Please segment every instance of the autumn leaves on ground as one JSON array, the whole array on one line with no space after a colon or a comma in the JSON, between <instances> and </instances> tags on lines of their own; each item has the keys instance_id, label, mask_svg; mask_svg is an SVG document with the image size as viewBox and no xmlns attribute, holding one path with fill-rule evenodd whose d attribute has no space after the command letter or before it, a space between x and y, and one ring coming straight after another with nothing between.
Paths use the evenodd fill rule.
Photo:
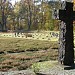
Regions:
<instances>
[{"instance_id":1,"label":"autumn leaves on ground","mask_svg":"<svg viewBox=\"0 0 75 75\"><path fill-rule=\"evenodd\" d=\"M14 70L12 71L17 70L24 70L30 67L33 63L52 60L57 60L58 58L58 42L43 41L35 40L18 39L14 38L0 38L0 71Z\"/></svg>"}]
</instances>

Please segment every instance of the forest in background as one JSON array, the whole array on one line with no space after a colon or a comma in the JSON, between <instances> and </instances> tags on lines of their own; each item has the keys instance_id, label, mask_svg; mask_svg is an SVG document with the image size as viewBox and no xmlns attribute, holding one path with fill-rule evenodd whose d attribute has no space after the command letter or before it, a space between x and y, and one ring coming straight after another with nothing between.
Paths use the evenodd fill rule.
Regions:
<instances>
[{"instance_id":1,"label":"forest in background","mask_svg":"<svg viewBox=\"0 0 75 75\"><path fill-rule=\"evenodd\" d=\"M60 7L60 3L57 1L41 0L22 0L19 2L15 2L15 5L12 5L10 1L11 0L0 0L0 31L13 30L59 30L59 21L57 20L52 19L52 14L54 10L55 9L59 9Z\"/></svg>"}]
</instances>

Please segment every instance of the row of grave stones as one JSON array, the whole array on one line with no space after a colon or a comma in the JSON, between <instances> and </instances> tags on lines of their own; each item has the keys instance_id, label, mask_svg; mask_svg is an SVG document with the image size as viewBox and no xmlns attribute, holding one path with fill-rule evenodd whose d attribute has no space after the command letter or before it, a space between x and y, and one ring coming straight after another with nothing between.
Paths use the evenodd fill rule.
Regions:
<instances>
[{"instance_id":1,"label":"row of grave stones","mask_svg":"<svg viewBox=\"0 0 75 75\"><path fill-rule=\"evenodd\" d=\"M47 32L41 33L43 32L36 33L38 32L34 33L0 33L0 37L7 37L18 38L22 38L31 39L44 40L55 40L53 41L58 40L59 36L59 31L49 31L51 32Z\"/></svg>"},{"instance_id":2,"label":"row of grave stones","mask_svg":"<svg viewBox=\"0 0 75 75\"><path fill-rule=\"evenodd\" d=\"M26 38L26 39L35 39L36 40L37 39L37 40L50 40L50 41L58 41L59 38L59 31L49 31L49 32L42 33L42 32L38 33L36 32L36 33L0 33L0 37L12 37L12 38ZM74 35L74 39L75 39L75 35ZM74 33L75 34L75 33Z\"/></svg>"},{"instance_id":3,"label":"row of grave stones","mask_svg":"<svg viewBox=\"0 0 75 75\"><path fill-rule=\"evenodd\" d=\"M33 38L41 40L53 40L51 39L55 40L58 40L59 36L59 33L57 32L50 32L46 33L35 33L33 34Z\"/></svg>"}]
</instances>

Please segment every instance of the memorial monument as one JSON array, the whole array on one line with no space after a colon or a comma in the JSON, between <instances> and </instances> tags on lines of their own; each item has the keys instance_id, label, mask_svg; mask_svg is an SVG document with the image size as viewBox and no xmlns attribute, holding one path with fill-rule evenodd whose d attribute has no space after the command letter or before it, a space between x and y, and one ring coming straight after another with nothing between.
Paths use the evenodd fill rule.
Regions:
<instances>
[{"instance_id":1,"label":"memorial monument","mask_svg":"<svg viewBox=\"0 0 75 75\"><path fill-rule=\"evenodd\" d=\"M57 17L55 13L54 16L55 14L55 19L59 19L60 20L59 31L60 29L59 38L59 51L58 49L59 53L59 58L58 58L60 63L64 65L71 66L74 64L74 45L73 40L74 42L73 35L73 20L75 20L75 16L74 18L75 14L75 12L73 10L73 3L69 2L65 2L65 8L63 4L62 8L63 6L64 8L59 10L59 14L57 14Z\"/></svg>"}]
</instances>

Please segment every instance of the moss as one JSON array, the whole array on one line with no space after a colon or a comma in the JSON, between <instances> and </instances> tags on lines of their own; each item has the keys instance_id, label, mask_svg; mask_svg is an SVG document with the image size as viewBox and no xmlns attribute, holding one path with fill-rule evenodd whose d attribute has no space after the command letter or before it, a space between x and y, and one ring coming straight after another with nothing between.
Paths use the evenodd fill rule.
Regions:
<instances>
[{"instance_id":1,"label":"moss","mask_svg":"<svg viewBox=\"0 0 75 75\"><path fill-rule=\"evenodd\" d=\"M58 64L57 61L44 61L46 62L42 62L34 63L31 67L31 69L36 73L40 71L42 69L48 69L53 67Z\"/></svg>"}]
</instances>

